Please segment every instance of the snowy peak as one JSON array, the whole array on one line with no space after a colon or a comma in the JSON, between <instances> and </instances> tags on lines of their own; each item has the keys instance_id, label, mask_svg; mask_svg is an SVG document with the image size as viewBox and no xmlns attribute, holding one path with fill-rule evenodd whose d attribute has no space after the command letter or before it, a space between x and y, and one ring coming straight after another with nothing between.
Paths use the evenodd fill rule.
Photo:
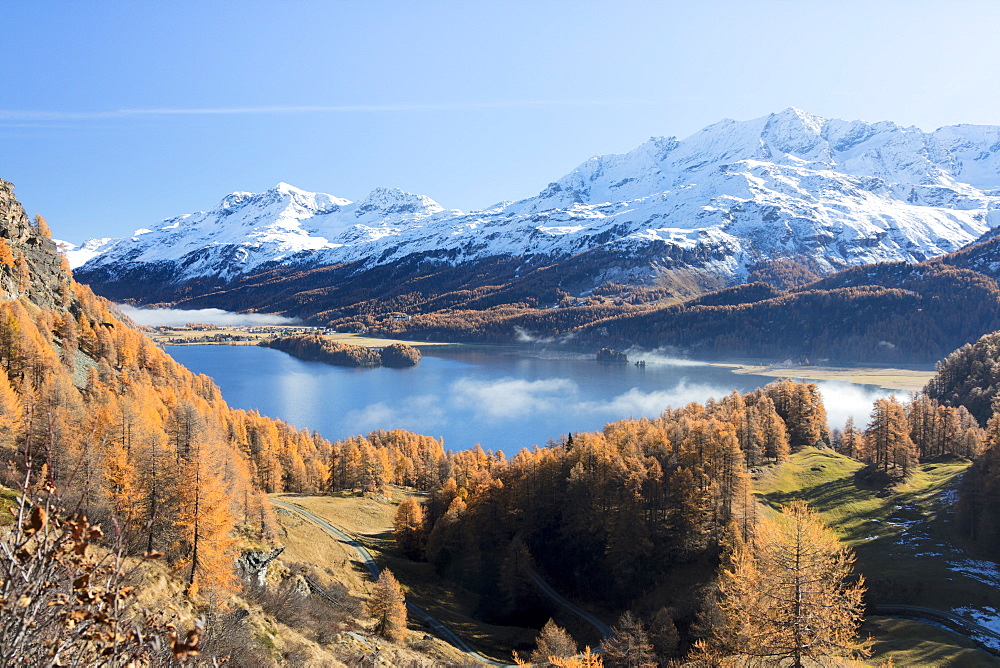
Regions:
<instances>
[{"instance_id":1,"label":"snowy peak","mask_svg":"<svg viewBox=\"0 0 1000 668\"><path fill-rule=\"evenodd\" d=\"M265 209L273 211L290 211L314 215L318 213L329 213L350 204L349 200L322 193L313 193L300 189L283 182L259 194L240 191L234 192L222 199L210 213L229 215L244 208Z\"/></svg>"},{"instance_id":2,"label":"snowy peak","mask_svg":"<svg viewBox=\"0 0 1000 668\"><path fill-rule=\"evenodd\" d=\"M947 186L958 189L1000 189L1000 127L959 125L946 127L931 133L886 122L828 120L793 108L748 121L722 120L683 140L655 138L626 154L596 156L518 207L522 210L541 211L584 203L593 204L639 198L696 184L720 169L731 170L733 163L760 162L814 171L833 171L850 176L875 178L888 183Z\"/></svg>"},{"instance_id":3,"label":"snowy peak","mask_svg":"<svg viewBox=\"0 0 1000 668\"><path fill-rule=\"evenodd\" d=\"M288 194L311 195L308 192L295 187L285 182L280 182L267 192L275 192L283 194Z\"/></svg>"},{"instance_id":4,"label":"snowy peak","mask_svg":"<svg viewBox=\"0 0 1000 668\"><path fill-rule=\"evenodd\" d=\"M88 239L84 244L80 246L61 240L54 240L58 252L66 256L71 268L74 269L84 264L92 258L98 255L102 252L115 240L111 238L101 238L97 239Z\"/></svg>"},{"instance_id":5,"label":"snowy peak","mask_svg":"<svg viewBox=\"0 0 1000 668\"><path fill-rule=\"evenodd\" d=\"M356 208L356 215L360 216L373 214L387 216L396 214L431 215L445 211L442 206L430 198L425 196L409 193L397 188L391 188L379 187L372 191Z\"/></svg>"},{"instance_id":6,"label":"snowy peak","mask_svg":"<svg viewBox=\"0 0 1000 668\"><path fill-rule=\"evenodd\" d=\"M238 191L229 194L221 200L214 210L222 211L233 210L237 209L245 205L255 194L251 192Z\"/></svg>"},{"instance_id":7,"label":"snowy peak","mask_svg":"<svg viewBox=\"0 0 1000 668\"><path fill-rule=\"evenodd\" d=\"M806 114L795 108L790 108L778 114L772 114L768 117L761 135L764 157L772 157L777 154L796 160L800 160L807 164L814 162L829 166L831 159L831 151L821 135L824 123L824 119Z\"/></svg>"},{"instance_id":8,"label":"snowy peak","mask_svg":"<svg viewBox=\"0 0 1000 668\"><path fill-rule=\"evenodd\" d=\"M470 213L445 208L430 198L395 188L376 188L359 203L281 183L262 193L234 192L210 211L174 217L145 233L109 242L85 265L82 275L120 281L137 267L150 266L180 282L202 275L228 279L280 264L304 267L357 263L358 268L389 264L416 255L423 261L456 264L494 256L569 257L601 248L614 257L642 258L649 270L638 279L651 279L661 268L696 267L740 282L754 264L780 257L805 257L820 271L834 271L847 265L887 261L917 261L956 250L1000 224L1000 127L955 125L931 133L893 123L827 119L792 108L747 121L722 120L684 139L656 136L627 153L595 156L530 198ZM621 269L603 265L593 280L621 280Z\"/></svg>"}]
</instances>

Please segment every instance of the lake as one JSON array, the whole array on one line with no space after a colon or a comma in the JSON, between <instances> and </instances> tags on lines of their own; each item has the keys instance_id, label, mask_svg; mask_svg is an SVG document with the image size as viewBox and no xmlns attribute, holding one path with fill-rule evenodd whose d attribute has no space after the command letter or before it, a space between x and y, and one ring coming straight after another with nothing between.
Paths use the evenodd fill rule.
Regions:
<instances>
[{"instance_id":1,"label":"lake","mask_svg":"<svg viewBox=\"0 0 1000 668\"><path fill-rule=\"evenodd\" d=\"M590 356L518 349L460 348L425 349L419 366L406 369L352 369L299 360L281 351L255 346L193 345L167 347L169 354L193 371L213 377L231 407L253 410L314 431L332 440L380 429L400 428L444 439L446 449L463 450L476 444L511 455L524 446L541 445L566 433L601 429L606 422L629 417L656 417L666 408L726 395L734 389L745 392L773 381L769 377L735 374L725 368L692 361L647 358L647 367L600 365ZM890 393L879 388L838 381L819 381L832 427L841 426L850 414L859 426L866 424L873 400Z\"/></svg>"}]
</instances>

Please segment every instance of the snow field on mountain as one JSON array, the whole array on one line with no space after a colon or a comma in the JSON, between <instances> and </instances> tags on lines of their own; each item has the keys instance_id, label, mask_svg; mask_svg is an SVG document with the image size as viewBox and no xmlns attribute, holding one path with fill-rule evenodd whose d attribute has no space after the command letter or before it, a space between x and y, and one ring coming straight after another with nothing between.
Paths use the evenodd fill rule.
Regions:
<instances>
[{"instance_id":1,"label":"snow field on mountain","mask_svg":"<svg viewBox=\"0 0 1000 668\"><path fill-rule=\"evenodd\" d=\"M415 253L452 263L503 255L565 257L603 246L656 262L670 251L703 249L702 266L724 267L732 279L740 280L749 264L774 257L807 256L829 271L852 264L899 260L916 261L955 250L976 239L1000 220L1000 127L952 126L929 133L884 122L828 120L790 109L758 119L718 122L683 140L655 137L627 154L594 157L532 198L470 213L447 209L427 197L379 187L360 202L301 190L282 182L264 193L234 192L209 211L177 216L129 237L102 243L93 240L68 254L73 265L122 273L141 264L177 263L182 280L202 276L238 277L277 262L306 267L358 261L365 267L395 262Z\"/></svg>"}]
</instances>

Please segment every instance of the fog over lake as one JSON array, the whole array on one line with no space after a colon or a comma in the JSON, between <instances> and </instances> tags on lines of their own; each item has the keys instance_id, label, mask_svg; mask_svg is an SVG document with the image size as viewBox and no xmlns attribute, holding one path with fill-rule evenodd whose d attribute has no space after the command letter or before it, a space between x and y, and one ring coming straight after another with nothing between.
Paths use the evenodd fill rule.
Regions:
<instances>
[{"instance_id":1,"label":"fog over lake","mask_svg":"<svg viewBox=\"0 0 1000 668\"><path fill-rule=\"evenodd\" d=\"M298 320L274 314L254 313L235 313L216 308L192 309L159 309L135 307L127 304L116 304L118 309L137 324L154 327L165 326L182 326L192 322L207 323L223 326L269 326L299 324Z\"/></svg>"},{"instance_id":2,"label":"fog over lake","mask_svg":"<svg viewBox=\"0 0 1000 668\"><path fill-rule=\"evenodd\" d=\"M445 447L456 451L480 443L485 448L513 453L522 447L538 446L569 432L599 430L606 422L629 417L657 417L667 406L675 407L765 385L773 378L733 373L727 369L698 362L647 357L647 367L600 365L590 356L516 349L474 347L424 349L421 364L409 369L352 369L299 360L279 351L260 346L168 346L167 351L186 367L214 378L228 403L235 408L252 409L335 439L379 429L401 428L445 439ZM891 394L883 389L837 381L818 381L833 428L841 425L851 415L859 426L866 424L873 400Z\"/></svg>"}]
</instances>

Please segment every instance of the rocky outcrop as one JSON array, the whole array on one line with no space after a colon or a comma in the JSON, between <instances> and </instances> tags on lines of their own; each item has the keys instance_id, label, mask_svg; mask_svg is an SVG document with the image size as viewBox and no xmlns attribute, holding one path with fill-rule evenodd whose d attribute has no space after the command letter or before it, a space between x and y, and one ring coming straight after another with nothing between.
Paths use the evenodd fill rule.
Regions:
<instances>
[{"instance_id":1,"label":"rocky outcrop","mask_svg":"<svg viewBox=\"0 0 1000 668\"><path fill-rule=\"evenodd\" d=\"M271 562L275 559L284 551L284 547L269 551L252 551L244 552L236 562L236 572L247 581L262 587L266 585L266 580L268 568Z\"/></svg>"},{"instance_id":2,"label":"rocky outcrop","mask_svg":"<svg viewBox=\"0 0 1000 668\"><path fill-rule=\"evenodd\" d=\"M71 277L64 260L57 252L56 246L52 239L32 225L22 206L14 195L13 184L0 179L0 237L10 250L13 257L12 265L0 262L0 285L4 298L11 299L26 297L36 305L50 309L64 308L69 302L71 297Z\"/></svg>"}]
</instances>

